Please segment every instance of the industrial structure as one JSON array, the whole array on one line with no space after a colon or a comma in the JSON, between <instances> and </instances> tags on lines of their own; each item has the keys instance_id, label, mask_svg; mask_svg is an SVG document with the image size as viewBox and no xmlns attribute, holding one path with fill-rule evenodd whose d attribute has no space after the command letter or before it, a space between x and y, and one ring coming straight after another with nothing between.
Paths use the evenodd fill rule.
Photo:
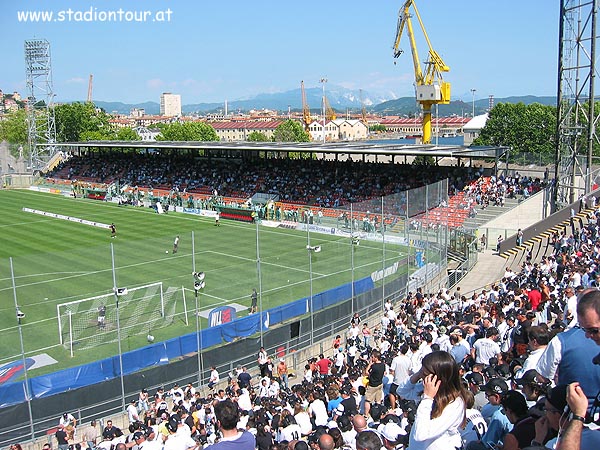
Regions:
<instances>
[{"instance_id":1,"label":"industrial structure","mask_svg":"<svg viewBox=\"0 0 600 450\"><path fill-rule=\"evenodd\" d=\"M28 143L30 151L30 165L32 171L41 170L52 158L56 152L56 131L54 111L54 97L51 66L50 43L44 39L25 40L24 46L26 70L26 83L28 92L27 105L27 123Z\"/></svg>"},{"instance_id":2,"label":"industrial structure","mask_svg":"<svg viewBox=\"0 0 600 450\"><path fill-rule=\"evenodd\" d=\"M423 108L422 129L422 142L428 145L431 141L431 106L437 104L450 104L450 83L443 81L442 72L449 72L449 67L445 64L441 57L433 48L430 41L416 6L414 0L407 0L400 9L395 41L393 47L395 59L403 52L399 47L401 38L406 27L412 54L415 76L416 100ZM422 71L412 23L411 6L414 11L426 40L429 50L429 56L426 65L425 71Z\"/></svg>"},{"instance_id":3,"label":"industrial structure","mask_svg":"<svg viewBox=\"0 0 600 450\"><path fill-rule=\"evenodd\" d=\"M572 202L591 191L597 175L592 169L592 158L594 145L598 145L598 137L596 133L596 123L598 119L594 108L595 104L596 54L598 0L583 3L579 0L560 0L559 55L557 106L558 111L555 178L556 182L552 209L557 210Z\"/></svg>"}]
</instances>

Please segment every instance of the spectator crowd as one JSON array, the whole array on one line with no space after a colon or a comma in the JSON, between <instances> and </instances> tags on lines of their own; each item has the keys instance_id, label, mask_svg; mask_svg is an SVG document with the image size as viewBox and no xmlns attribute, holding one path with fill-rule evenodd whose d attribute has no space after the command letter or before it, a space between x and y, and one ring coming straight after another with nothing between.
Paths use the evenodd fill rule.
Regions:
<instances>
[{"instance_id":1,"label":"spectator crowd","mask_svg":"<svg viewBox=\"0 0 600 450\"><path fill-rule=\"evenodd\" d=\"M377 321L354 314L345 333L334 337L327 351L307 360L303 369L291 373L284 358L273 359L263 347L257 353L257 375L252 376L246 366L229 373L226 385L213 384L207 396L190 384L182 388L175 384L168 392L161 388L151 395L144 390L128 407L129 428L121 431L108 422L97 443L89 431L78 432L71 441L82 448L183 450L192 448L282 450L449 449L593 449L600 445L599 416L600 371L598 354L600 341L600 213L593 211L565 246L548 244L548 254L535 263L530 257L515 272L508 266L502 278L490 288L465 296L459 288L424 294L420 288L401 299L386 299L383 315ZM64 445L64 435L56 433L59 446Z\"/></svg>"}]
</instances>

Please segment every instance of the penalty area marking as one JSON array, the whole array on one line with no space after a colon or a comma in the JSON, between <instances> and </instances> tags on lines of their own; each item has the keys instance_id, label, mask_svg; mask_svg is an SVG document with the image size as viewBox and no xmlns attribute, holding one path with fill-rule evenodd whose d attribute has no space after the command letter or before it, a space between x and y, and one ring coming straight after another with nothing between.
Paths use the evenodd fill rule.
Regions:
<instances>
[{"instance_id":1,"label":"penalty area marking","mask_svg":"<svg viewBox=\"0 0 600 450\"><path fill-rule=\"evenodd\" d=\"M109 229L110 225L99 222L91 221L71 216L68 216L39 210L23 207L22 211L40 215L48 217L55 218L72 222L79 223L96 227L100 228Z\"/></svg>"}]
</instances>

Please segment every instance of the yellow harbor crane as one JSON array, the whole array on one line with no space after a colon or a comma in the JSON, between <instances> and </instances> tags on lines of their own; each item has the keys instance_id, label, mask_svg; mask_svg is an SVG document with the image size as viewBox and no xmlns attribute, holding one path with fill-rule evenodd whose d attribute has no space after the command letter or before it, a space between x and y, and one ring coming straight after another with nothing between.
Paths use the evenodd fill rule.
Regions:
<instances>
[{"instance_id":1,"label":"yellow harbor crane","mask_svg":"<svg viewBox=\"0 0 600 450\"><path fill-rule=\"evenodd\" d=\"M404 30L406 27L412 54L415 76L416 100L423 108L423 122L422 127L423 133L422 142L428 145L431 141L431 107L435 104L450 104L450 83L443 81L442 73L450 70L441 57L432 47L414 0L407 0L400 9L399 14L395 41L393 47L395 59L403 52L399 47L400 41ZM422 70L411 20L411 6L419 23L429 48L429 57L425 63L425 71Z\"/></svg>"}]
</instances>

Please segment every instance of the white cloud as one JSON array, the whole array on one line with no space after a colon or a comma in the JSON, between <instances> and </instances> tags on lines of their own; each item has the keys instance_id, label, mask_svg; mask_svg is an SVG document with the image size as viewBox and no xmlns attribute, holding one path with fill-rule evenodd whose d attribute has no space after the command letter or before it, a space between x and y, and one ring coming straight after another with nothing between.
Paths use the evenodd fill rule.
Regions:
<instances>
[{"instance_id":1,"label":"white cloud","mask_svg":"<svg viewBox=\"0 0 600 450\"><path fill-rule=\"evenodd\" d=\"M87 80L81 77L72 77L74 78L67 79L66 82L68 84L82 84L87 82Z\"/></svg>"},{"instance_id":2,"label":"white cloud","mask_svg":"<svg viewBox=\"0 0 600 450\"><path fill-rule=\"evenodd\" d=\"M161 88L164 84L164 83L161 79L157 78L155 78L146 81L146 85L148 88L155 89Z\"/></svg>"}]
</instances>

